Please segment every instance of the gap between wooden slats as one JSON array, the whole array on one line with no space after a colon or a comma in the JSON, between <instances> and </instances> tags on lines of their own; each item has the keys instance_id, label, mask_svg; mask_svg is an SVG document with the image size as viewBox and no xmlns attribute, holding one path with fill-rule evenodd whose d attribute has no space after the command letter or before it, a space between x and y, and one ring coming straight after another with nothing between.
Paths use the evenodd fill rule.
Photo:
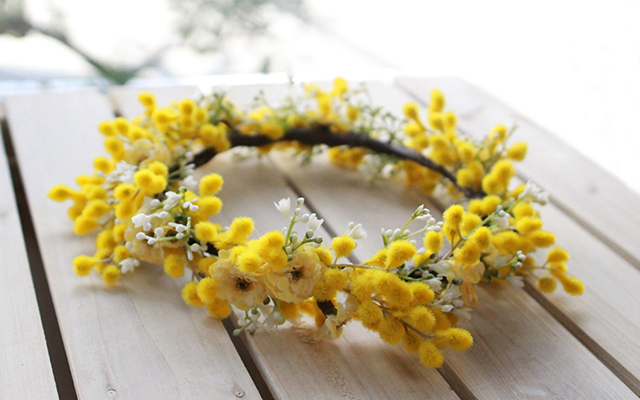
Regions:
<instances>
[{"instance_id":1,"label":"gap between wooden slats","mask_svg":"<svg viewBox=\"0 0 640 400\"><path fill-rule=\"evenodd\" d=\"M550 391L555 390L554 384L563 389L558 389L560 392L566 389L569 397L574 397L575 393L571 393L572 388L565 388L562 379L580 381L587 375L597 379L603 379L597 384L585 382L585 387L596 391L600 390L599 385L605 382L609 381L620 390L619 394L625 396L630 394L619 381L569 335L555 322L521 290L506 288L505 291L510 294L503 293L492 300L498 302L484 305L484 314L477 315L473 325L483 322L490 322L483 327L486 331L491 331L490 320L500 318L504 319L494 325L497 327L513 325L514 321L504 321L515 309L522 308L528 309L537 316L525 325L529 327L528 333L531 337L532 342L523 341L515 344L515 348L507 350L498 348L491 348L499 338L494 337L487 340L483 356L491 363L497 364L496 371L492 371L495 387L489 389L485 386L486 382L475 381L475 385L467 383L474 378L464 372L474 369L473 362L469 362L463 367L456 371L476 395L474 389L483 388L482 396L491 397L495 395L492 390L507 390L501 396L511 396L523 387L519 382L513 381L511 387L497 388L503 384L500 377L508 382L512 377L513 373L512 369L520 369L523 375L522 382L527 382L527 377L536 376L535 384L539 387L549 387L549 383L544 380L540 383L540 377L545 377L552 382ZM307 183L308 188L301 191L306 194L310 194L307 190L315 190L310 197L317 204L317 196L332 198L332 200L326 200L332 213L338 212L335 207L331 208L330 202L340 197L334 186L340 181L335 174L329 173L330 177L325 179L324 177L327 171L317 172L318 167L317 163L313 168L301 169L290 163L282 169L286 174L302 176L303 181ZM504 369L504 363L509 366L509 361L500 360L501 356L512 361L522 356L520 349L530 346L529 353L532 358L543 356L550 362L558 353L558 349L553 345L559 345L540 338L545 332L560 341L560 346L566 346L562 353L570 353L563 361L567 363L564 368L560 365L555 369L550 369L542 362L544 372L536 374L531 374L532 367L515 363L509 368ZM382 105L388 108L394 107L388 101L389 96L394 94L385 90L383 93L372 93L375 105ZM382 195L376 192L363 196L357 189L354 193L347 194L352 201L340 201L341 207L346 207L344 203L349 204L358 200L361 195L363 200ZM360 204L354 207L358 209L341 214L339 219L346 225L347 218L355 219L359 210L367 208ZM274 87L264 87L268 98L276 99L283 94L282 88ZM499 302L510 295L519 300L520 307ZM512 330L505 333L505 341L513 346L511 337L514 331L519 332L521 327L511 326ZM341 186L345 191L363 180L359 174L355 179L359 180ZM395 214L397 218L405 217L413 211L415 207L405 207L404 215ZM381 213L389 213L389 205L379 206ZM500 304L505 308L500 308L504 316L496 311L496 304ZM594 368L584 376L584 369ZM369 254L376 248L373 244L369 249ZM362 216L368 220L373 220L372 216ZM396 194L395 198L401 198L404 194ZM548 332L538 326L547 326ZM477 313L482 313L482 304ZM462 358L454 354L455 360ZM610 396L614 397L618 395L610 392ZM396 221L397 225L405 221ZM380 224L375 224L376 230ZM455 371L454 361L449 363L454 366ZM238 96L229 96L234 99ZM305 180L304 173L308 175ZM526 395L523 391L520 395ZM234 94L238 92L229 91ZM245 99L249 98L247 93ZM419 204L417 199L415 205ZM323 216L327 216L323 211ZM537 331L539 335L534 334Z\"/></svg>"},{"instance_id":2,"label":"gap between wooden slats","mask_svg":"<svg viewBox=\"0 0 640 400\"><path fill-rule=\"evenodd\" d=\"M640 215L637 211L640 196L615 177L557 138L486 93L459 78L428 78L400 77L395 82L408 93L424 102L428 102L431 89L437 86L444 92L449 106L459 113L460 128L473 127L472 135L487 135L496 124L517 124L513 142L524 139L529 145L529 156L517 166L519 174L525 181L531 179L551 193L551 202L633 265L640 270L640 248L638 244L636 227L640 225Z\"/></svg>"},{"instance_id":3,"label":"gap between wooden slats","mask_svg":"<svg viewBox=\"0 0 640 400\"><path fill-rule=\"evenodd\" d=\"M570 273L582 279L587 287L585 293L578 297L568 297L562 291L549 295L538 293L532 286L526 290L556 317L570 331L639 396L640 389L640 316L630 304L640 304L640 294L636 289L640 283L640 273L624 256L617 253L602 237L585 228L554 201L539 210L545 224L544 228L557 234L557 245L567 248L573 258L569 263ZM471 135L484 135L488 117L481 115L491 108L505 107L485 100L475 91L468 94L462 89L460 81L448 78L424 80L429 86L415 84L414 91L421 87L424 94L415 98L424 103L432 87L441 88L447 97L448 108L460 112L458 120L461 129ZM545 135L542 131L538 140L527 139L531 153L528 157L529 170L536 170L537 166L550 161L536 159L543 150ZM556 178L555 173L543 168L549 176L539 173L535 182L550 190L552 200L557 197L554 192L553 184L548 181ZM594 220L608 214L610 208L593 209ZM568 181L582 172L571 169L566 172ZM409 101L408 95L398 95L397 102ZM514 134L513 142L525 139L519 136L520 128ZM580 157L572 150L568 150L568 157ZM586 165L587 161L582 162L574 158L575 165ZM491 105L486 107L473 106L473 102ZM592 176L603 176L604 171L595 171ZM522 163L515 163L516 170L520 169ZM509 123L509 121L495 121L491 123ZM449 93L446 88L458 88ZM583 196L579 194L576 199Z\"/></svg>"},{"instance_id":4,"label":"gap between wooden slats","mask_svg":"<svg viewBox=\"0 0 640 400\"><path fill-rule=\"evenodd\" d=\"M426 394L439 398L457 398L437 372L422 367L415 358L405 354L401 348L387 346L378 337L357 324L351 324L340 340L314 343L312 328L287 326L270 332L260 332L254 335L243 335L243 339L276 399L312 398L317 399L350 398L359 399L396 397L401 398L421 398ZM213 219L224 224L229 224L234 216L250 216L255 220L258 234L281 228L286 222L273 206L273 202L285 197L297 198L297 194L289 188L279 171L266 159L234 163L230 154L223 154L196 172L199 176L213 172L220 173L226 180L220 196L224 204L221 214ZM142 111L136 100L137 91L129 88L118 88L112 92L115 103L127 118L137 115ZM178 99L187 95L192 88L163 89L153 90L160 105L165 104L171 99ZM256 94L252 87L244 93ZM229 87L228 92L235 92L237 88Z\"/></svg>"},{"instance_id":5,"label":"gap between wooden slats","mask_svg":"<svg viewBox=\"0 0 640 400\"><path fill-rule=\"evenodd\" d=\"M6 123L2 120L1 128L4 146L0 143L0 213L0 224L4 235L0 243L3 265L0 269L0 314L2 318L0 325L0 346L2 353L0 360L0 398L14 399L58 398L56 383L59 388L74 387L69 376L65 383L64 373L60 373L60 368L68 370L69 365L54 363L53 370L49 355L56 356L56 351L51 349L55 344L45 340L40 310L46 310L43 300L37 298L32 277L37 281L37 269L30 273L29 264L17 203L21 197L17 197L13 189L20 190L19 174L12 156L11 138ZM31 242L36 239L32 237L26 240ZM21 212L25 205L20 204ZM64 357L63 347L61 351Z\"/></svg>"},{"instance_id":6,"label":"gap between wooden slats","mask_svg":"<svg viewBox=\"0 0 640 400\"><path fill-rule=\"evenodd\" d=\"M127 277L116 287L107 290L95 274L87 278L77 277L70 266L75 255L93 252L93 237L77 237L72 234L73 224L65 214L68 205L56 204L45 197L52 184L59 182L72 185L76 175L92 172L91 158L103 154L102 140L96 128L100 121L114 117L103 96L93 91L75 93L51 93L6 98L8 120L14 138L35 227L78 395L88 399L109 398L158 399L211 397L235 399L240 391L245 398L256 399L260 396L221 324L203 316L201 311L186 306L180 296L180 284L167 277L159 267L143 268ZM37 119L31 114L38 109Z\"/></svg>"}]
</instances>

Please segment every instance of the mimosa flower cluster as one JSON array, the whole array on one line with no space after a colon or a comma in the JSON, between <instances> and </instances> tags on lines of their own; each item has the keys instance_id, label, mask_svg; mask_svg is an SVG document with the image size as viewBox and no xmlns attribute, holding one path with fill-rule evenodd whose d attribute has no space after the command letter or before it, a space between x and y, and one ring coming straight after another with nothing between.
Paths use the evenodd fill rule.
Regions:
<instances>
[{"instance_id":1,"label":"mimosa flower cluster","mask_svg":"<svg viewBox=\"0 0 640 400\"><path fill-rule=\"evenodd\" d=\"M515 171L512 162L524 159L527 144L506 145L512 132L500 124L481 141L459 135L454 112L444 111L445 99L436 89L423 119L416 103L405 104L404 120L363 102L363 90L350 90L346 81L337 77L330 92L309 84L299 97L288 97L282 106L273 107L260 97L249 111L239 109L223 95L184 100L159 108L153 95L145 91L138 96L146 112L133 120L118 118L99 125L109 157L95 157L93 173L77 177L78 189L56 184L48 194L55 201L72 200L68 213L78 235L97 233L94 255L79 255L73 262L74 272L83 277L96 270L107 285L116 285L123 275L156 263L172 278L190 277L181 294L190 306L206 308L213 318L227 318L235 307L241 315L235 334L279 326L287 322L299 324L305 315L315 320L317 338L339 338L345 325L356 320L391 344L399 343L428 367L442 366L442 349L465 350L473 344L470 333L456 326L479 301L475 288L482 282L502 282L521 287L532 276L541 292L553 292L559 282L566 292L576 296L584 291L583 283L567 274L568 251L555 246L555 235L545 230L536 207L547 203L547 195L532 183L510 186ZM211 219L221 210L222 202L216 195L223 187L223 178L214 172L196 181L192 171L216 155L237 147L255 147L259 153L292 148L307 160L326 150L331 160L339 165L366 170L376 176L403 174L407 182L431 193L439 186L447 188L451 198L461 201L445 209L441 222L423 205L416 209L403 227L381 230L381 248L359 264L348 260L366 233L361 224L351 222L343 235L330 239L319 234L323 220L315 214L303 213L304 199L283 199L274 204L286 221L284 227L255 238L252 218L238 217L226 228ZM534 253L545 252L543 262L537 262Z\"/></svg>"}]
</instances>

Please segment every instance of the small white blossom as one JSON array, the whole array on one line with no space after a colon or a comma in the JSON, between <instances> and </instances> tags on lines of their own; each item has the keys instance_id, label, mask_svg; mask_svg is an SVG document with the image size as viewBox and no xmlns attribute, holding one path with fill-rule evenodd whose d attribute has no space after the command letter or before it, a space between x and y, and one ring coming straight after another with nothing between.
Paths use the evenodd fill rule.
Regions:
<instances>
[{"instance_id":1,"label":"small white blossom","mask_svg":"<svg viewBox=\"0 0 640 400\"><path fill-rule=\"evenodd\" d=\"M199 187L199 182L192 176L194 175L189 175L181 181L181 185L185 187L189 190L193 192L197 191Z\"/></svg>"},{"instance_id":2,"label":"small white blossom","mask_svg":"<svg viewBox=\"0 0 640 400\"><path fill-rule=\"evenodd\" d=\"M363 227L362 224L355 224L351 222L348 227L348 229L346 233L346 235L354 239L354 240L358 240L366 238L366 232Z\"/></svg>"},{"instance_id":3,"label":"small white blossom","mask_svg":"<svg viewBox=\"0 0 640 400\"><path fill-rule=\"evenodd\" d=\"M106 182L109 183L121 182L124 183L134 183L134 175L137 169L137 166L132 165L125 162L126 161L121 161L116 164L116 168L110 173L106 176Z\"/></svg>"},{"instance_id":4,"label":"small white blossom","mask_svg":"<svg viewBox=\"0 0 640 400\"><path fill-rule=\"evenodd\" d=\"M312 213L309 217L309 219L307 223L308 229L315 231L321 226L324 221L323 219L318 219L315 213Z\"/></svg>"},{"instance_id":5,"label":"small white blossom","mask_svg":"<svg viewBox=\"0 0 640 400\"><path fill-rule=\"evenodd\" d=\"M274 204L278 210L285 218L289 218L289 216L291 208L291 202L290 198L283 198L277 203L274 202Z\"/></svg>"},{"instance_id":6,"label":"small white blossom","mask_svg":"<svg viewBox=\"0 0 640 400\"><path fill-rule=\"evenodd\" d=\"M134 258L128 258L122 261L118 264L122 267L121 268L122 273L134 272L135 267L139 266L139 260L138 260Z\"/></svg>"},{"instance_id":7,"label":"small white blossom","mask_svg":"<svg viewBox=\"0 0 640 400\"><path fill-rule=\"evenodd\" d=\"M135 228L139 228L142 227L144 231L148 231L151 229L152 225L151 226L151 221L153 217L152 215L146 215L142 213L132 216L131 221L135 224Z\"/></svg>"},{"instance_id":8,"label":"small white blossom","mask_svg":"<svg viewBox=\"0 0 640 400\"><path fill-rule=\"evenodd\" d=\"M182 197L180 194L173 192L166 192L166 200L164 201L164 205L163 209L166 211L170 210L176 206L182 199Z\"/></svg>"}]
</instances>

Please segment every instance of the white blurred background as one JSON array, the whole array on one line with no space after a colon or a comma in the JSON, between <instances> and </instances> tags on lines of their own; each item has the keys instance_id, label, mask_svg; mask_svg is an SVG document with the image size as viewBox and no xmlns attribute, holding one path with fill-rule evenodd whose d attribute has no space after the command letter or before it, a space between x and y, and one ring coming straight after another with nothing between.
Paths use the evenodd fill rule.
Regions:
<instances>
[{"instance_id":1,"label":"white blurred background","mask_svg":"<svg viewBox=\"0 0 640 400\"><path fill-rule=\"evenodd\" d=\"M489 92L582 152L640 194L640 131L637 118L640 112L640 3L636 1L544 1L530 2L498 1L432 1L240 0L114 0L107 2L70 0L0 0L0 89L0 97L10 92L95 84L107 78L120 83L131 77L161 79L176 77L265 72L334 76L413 74L433 76L459 76Z\"/></svg>"}]
</instances>

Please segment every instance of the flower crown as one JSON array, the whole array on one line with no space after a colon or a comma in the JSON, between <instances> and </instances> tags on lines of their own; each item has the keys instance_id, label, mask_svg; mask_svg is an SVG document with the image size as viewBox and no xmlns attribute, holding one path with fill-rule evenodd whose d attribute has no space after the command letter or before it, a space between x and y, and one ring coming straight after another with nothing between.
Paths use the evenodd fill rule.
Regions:
<instances>
[{"instance_id":1,"label":"flower crown","mask_svg":"<svg viewBox=\"0 0 640 400\"><path fill-rule=\"evenodd\" d=\"M309 83L301 94L289 96L279 107L273 107L260 95L248 111L241 110L223 95L215 94L197 101L186 99L161 109L150 92L139 93L146 114L129 121L121 117L98 125L110 157L95 157L93 174L78 176L79 191L58 184L48 194L53 201L73 200L69 213L78 236L98 231L94 256L80 255L73 260L74 272L83 277L95 269L109 287L144 263L163 265L166 274L179 279L189 270L192 278L181 291L186 304L206 308L212 317L222 319L230 315L233 307L244 311L234 335L289 323L300 324L303 314L315 319L316 338L341 336L344 325L356 320L391 344L401 343L408 352L417 353L422 364L434 368L443 365L442 349L465 350L473 344L469 331L455 327L460 317L466 317L477 302L476 284L494 281L523 285L523 278L537 276L536 287L545 293L555 290L558 281L571 296L583 293L582 281L567 275L568 252L556 246L547 251L544 263L537 263L530 254L555 244L554 234L541 229L543 224L534 206L546 204L548 196L531 182L509 188L515 172L512 162L525 158L527 143L506 144L514 130L498 124L482 142L461 135L456 128L456 114L444 110L445 100L440 90L432 91L426 122L414 102L404 105L404 120L365 103L365 89L349 89L347 82L337 77L331 92ZM346 168L360 168L374 179L400 175L429 195L443 188L447 199L462 203L448 206L440 222L422 205L415 210L403 227L381 231L382 242L379 250L363 263L350 263L349 257L366 233L361 224L349 223L347 232L326 242L317 233L323 222L316 214L303 213L304 199L283 199L274 204L287 221L285 227L252 239L253 219L238 216L227 228L209 220L221 210L222 202L216 195L223 185L223 178L214 172L197 181L192 172L216 155L240 147L253 149L258 154L291 148L306 161L326 150L331 161Z\"/></svg>"}]
</instances>

